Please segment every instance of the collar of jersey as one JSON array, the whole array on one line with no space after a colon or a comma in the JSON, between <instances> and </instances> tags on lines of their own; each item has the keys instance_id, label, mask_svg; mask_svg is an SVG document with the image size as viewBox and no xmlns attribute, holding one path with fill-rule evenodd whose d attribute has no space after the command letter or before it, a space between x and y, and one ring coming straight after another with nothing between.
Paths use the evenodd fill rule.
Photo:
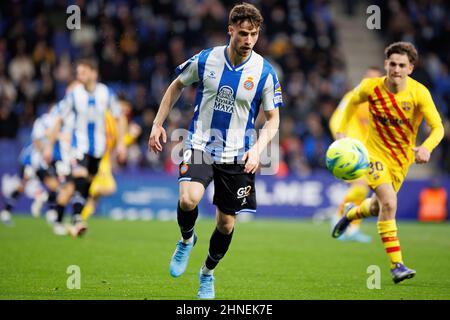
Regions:
<instances>
[{"instance_id":1,"label":"collar of jersey","mask_svg":"<svg viewBox=\"0 0 450 320\"><path fill-rule=\"evenodd\" d=\"M382 84L384 88L386 91L387 92L394 95L397 95L407 90L410 78L411 77L407 76L406 81L405 88L402 90L396 93L391 92L385 82L387 80L387 76L384 76L383 79Z\"/></svg>"},{"instance_id":2,"label":"collar of jersey","mask_svg":"<svg viewBox=\"0 0 450 320\"><path fill-rule=\"evenodd\" d=\"M228 46L227 44L224 49L225 62L228 68L233 71L238 71L242 69L247 62L251 59L253 52L253 50L252 50L250 55L249 56L245 61L238 65L234 67L232 65L228 58L226 50L227 50Z\"/></svg>"}]
</instances>

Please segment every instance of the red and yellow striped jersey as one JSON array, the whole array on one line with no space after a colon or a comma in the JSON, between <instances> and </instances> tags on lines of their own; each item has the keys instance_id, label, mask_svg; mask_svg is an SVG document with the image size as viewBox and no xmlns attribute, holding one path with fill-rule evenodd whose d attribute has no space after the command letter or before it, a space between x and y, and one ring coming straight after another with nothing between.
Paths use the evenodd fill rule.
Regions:
<instances>
[{"instance_id":1,"label":"red and yellow striped jersey","mask_svg":"<svg viewBox=\"0 0 450 320\"><path fill-rule=\"evenodd\" d=\"M105 158L109 158L109 157L116 145L119 138L119 131L117 127L116 119L115 119L110 111L105 112L105 121L106 143L106 149L104 155ZM134 143L135 139L129 132L125 132L123 139L126 146L129 146ZM128 121L126 121L126 126L125 130L128 130Z\"/></svg>"},{"instance_id":2,"label":"red and yellow striped jersey","mask_svg":"<svg viewBox=\"0 0 450 320\"><path fill-rule=\"evenodd\" d=\"M416 146L416 138L419 126L424 118L432 130L422 145L430 152L436 147L443 137L444 131L441 118L435 106L429 91L426 87L408 76L405 89L395 94L391 93L386 86L384 77L364 79L359 86L354 89L353 94L345 110L338 132L344 134L351 118L355 113L356 109L361 103L368 102L369 106L370 121L368 138L366 144L369 153L386 161L387 165L404 169L414 162L414 153L412 148Z\"/></svg>"}]
</instances>

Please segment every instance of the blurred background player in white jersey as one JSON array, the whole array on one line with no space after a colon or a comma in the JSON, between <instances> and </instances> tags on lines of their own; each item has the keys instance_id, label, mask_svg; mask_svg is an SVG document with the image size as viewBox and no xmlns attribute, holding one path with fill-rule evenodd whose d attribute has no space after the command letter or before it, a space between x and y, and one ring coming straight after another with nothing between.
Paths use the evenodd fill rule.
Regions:
<instances>
[{"instance_id":1,"label":"blurred background player in white jersey","mask_svg":"<svg viewBox=\"0 0 450 320\"><path fill-rule=\"evenodd\" d=\"M40 180L45 186L47 190L47 197L38 197L34 198L31 208L31 212L33 216L37 217L40 215L43 204L47 201L48 202L49 210L47 215L50 221L54 221L56 216L56 197L59 185L58 175L56 167L56 163L62 161L59 139L54 145L52 160L49 164L45 162L42 155L40 161L39 166L36 171L36 173ZM51 113L53 108L52 105L48 111L37 118L33 126L32 133L32 139L34 147L40 155L43 154L48 138L49 131L53 125L55 120Z\"/></svg>"},{"instance_id":2,"label":"blurred background player in white jersey","mask_svg":"<svg viewBox=\"0 0 450 320\"><path fill-rule=\"evenodd\" d=\"M216 226L210 240L209 250L205 263L200 270L198 297L205 299L215 298L213 270L226 253L231 242L237 214L256 212L255 173L259 165L261 153L277 132L279 124L279 112L278 107L282 106L281 88L276 74L272 66L260 55L252 50L258 39L263 17L256 7L247 3L243 3L233 7L230 13L228 31L230 38L229 44L204 50L179 66L177 70L178 76L171 84L162 99L149 139L149 147L158 154L163 149L160 139L165 143L167 139L163 124L173 106L180 96L183 88L197 82L199 83L193 117L186 143L183 160L179 168L179 198L177 212L177 217L182 237L178 242L170 264L170 273L174 278L182 275L186 269L190 253L197 240L194 227L198 213L198 205L208 185L214 180L215 193L213 202L216 206ZM254 123L259 111L261 106L267 119L257 141L254 134Z\"/></svg>"},{"instance_id":3,"label":"blurred background player in white jersey","mask_svg":"<svg viewBox=\"0 0 450 320\"><path fill-rule=\"evenodd\" d=\"M71 148L74 129L75 114L73 112L68 115L63 122L56 112L56 108L54 108L52 113L55 123L53 124L59 126L59 132L56 132L57 140L59 142L62 160L57 167L60 180L60 186L57 194L55 207L56 213L53 223L53 232L57 235L63 236L68 234L68 232L71 228L67 227L63 224L64 212L66 208L73 196L75 191L75 187L71 171L71 167L74 157L72 147ZM66 94L68 94L77 86L81 85L80 81L74 80L66 87ZM55 134L53 126L50 135ZM47 216L47 220L53 219L51 217ZM50 214L53 216L53 212Z\"/></svg>"},{"instance_id":4,"label":"blurred background player in white jersey","mask_svg":"<svg viewBox=\"0 0 450 320\"><path fill-rule=\"evenodd\" d=\"M60 182L60 178L64 174L62 161L63 159L63 152L59 140L54 145L52 152L52 157L50 163L44 162L43 153L48 141L49 131L55 120L51 113L53 106L50 106L49 110L34 121L31 134L31 144L23 149L20 158L21 165L20 176L20 182L15 188L7 200L6 204L1 213L1 220L7 224L11 222L10 217L16 201L20 194L24 192L26 183L31 179L37 176L47 191L37 189L31 208L32 215L38 217L44 203L48 202L48 214L49 222L55 220L56 214L56 198ZM64 158L68 164L67 154Z\"/></svg>"},{"instance_id":5,"label":"blurred background player in white jersey","mask_svg":"<svg viewBox=\"0 0 450 320\"><path fill-rule=\"evenodd\" d=\"M56 113L60 119L54 127L50 145L54 142L57 134L60 130L61 126L70 114L74 114L72 145L74 156L72 164L72 175L75 187L75 193L73 199L73 213L72 226L69 230L72 236L82 235L88 229L81 216L82 211L89 194L89 189L93 178L97 173L100 161L106 150L105 114L109 109L117 122L119 137L117 148L119 160L124 161L126 157L126 147L123 141L125 129L125 124L116 96L109 87L97 81L98 77L98 65L93 59L80 59L76 65L76 78L81 84L72 89L57 106ZM44 155L47 162L51 157L51 149L48 148Z\"/></svg>"}]
</instances>

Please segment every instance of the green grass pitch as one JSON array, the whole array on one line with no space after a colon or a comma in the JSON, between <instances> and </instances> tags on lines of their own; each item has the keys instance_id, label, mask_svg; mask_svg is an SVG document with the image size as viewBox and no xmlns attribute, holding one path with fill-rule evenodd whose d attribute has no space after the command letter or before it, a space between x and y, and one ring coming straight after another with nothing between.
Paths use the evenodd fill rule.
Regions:
<instances>
[{"instance_id":1,"label":"green grass pitch","mask_svg":"<svg viewBox=\"0 0 450 320\"><path fill-rule=\"evenodd\" d=\"M363 225L363 230L373 236L372 244L363 244L337 241L331 238L328 223L318 225L306 220L300 221L258 220L237 224L233 241L227 254L216 269L215 276L216 299L273 299L277 300L320 299L450 299L450 224L424 224L399 221L399 233L405 264L417 270L416 278L395 285L390 278L388 260L377 235L374 221L369 221ZM114 221L102 218L92 218L89 223L90 229L84 238L56 237L44 220L14 216L15 227L10 228L0 225L0 299L195 299L198 287L198 271L206 256L211 232L215 226L213 220L199 220L196 227L199 239L193 251L185 274L178 278L171 278L168 271L169 262L179 235L176 221ZM81 289L67 289L67 280L70 275L66 273L69 265L78 265L81 271ZM381 289L367 289L367 279L372 275L366 272L369 265L378 265L381 270Z\"/></svg>"}]
</instances>

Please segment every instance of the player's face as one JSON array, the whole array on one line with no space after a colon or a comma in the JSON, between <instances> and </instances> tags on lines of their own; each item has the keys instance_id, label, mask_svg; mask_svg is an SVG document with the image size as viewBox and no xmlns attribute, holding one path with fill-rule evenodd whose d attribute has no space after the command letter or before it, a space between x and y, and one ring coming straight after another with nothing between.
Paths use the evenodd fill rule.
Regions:
<instances>
[{"instance_id":1,"label":"player's face","mask_svg":"<svg viewBox=\"0 0 450 320\"><path fill-rule=\"evenodd\" d=\"M77 66L76 73L76 77L78 81L85 85L96 81L97 77L97 71L86 65L81 64Z\"/></svg>"},{"instance_id":2,"label":"player's face","mask_svg":"<svg viewBox=\"0 0 450 320\"><path fill-rule=\"evenodd\" d=\"M393 84L398 85L402 84L406 81L406 77L411 74L413 70L413 66L410 62L406 54L392 54L385 62L385 69L387 73L388 80Z\"/></svg>"},{"instance_id":3,"label":"player's face","mask_svg":"<svg viewBox=\"0 0 450 320\"><path fill-rule=\"evenodd\" d=\"M231 45L237 54L243 58L248 57L252 51L252 50L258 39L260 27L256 27L247 20L245 20L239 24L229 25L229 32L231 39Z\"/></svg>"}]
</instances>

